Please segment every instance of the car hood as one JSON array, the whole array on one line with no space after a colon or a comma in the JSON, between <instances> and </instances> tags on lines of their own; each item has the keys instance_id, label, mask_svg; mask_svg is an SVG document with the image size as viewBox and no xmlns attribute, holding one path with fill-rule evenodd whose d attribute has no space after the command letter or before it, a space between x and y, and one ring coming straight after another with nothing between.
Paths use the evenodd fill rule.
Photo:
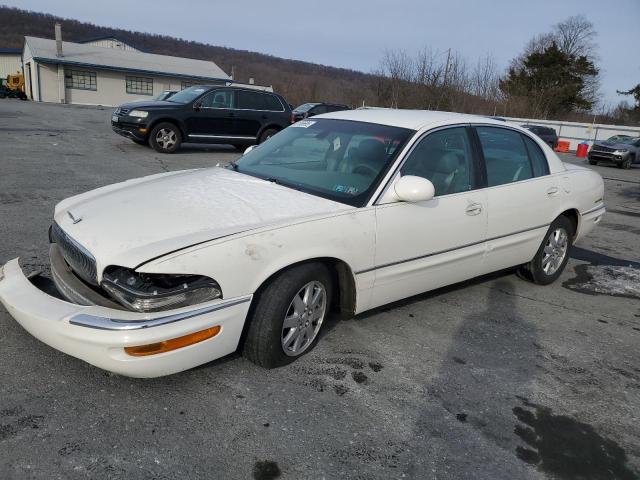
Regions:
<instances>
[{"instance_id":1,"label":"car hood","mask_svg":"<svg viewBox=\"0 0 640 480\"><path fill-rule=\"evenodd\" d=\"M600 141L598 142L594 142L594 147L596 146L600 146L608 148L619 149L627 149L633 148L633 146L629 144L621 143L612 143L604 141Z\"/></svg>"},{"instance_id":2,"label":"car hood","mask_svg":"<svg viewBox=\"0 0 640 480\"><path fill-rule=\"evenodd\" d=\"M250 230L335 214L353 207L308 194L224 168L211 168L156 175L108 186L70 198L57 205L53 218L65 232L95 257L98 273L109 265L118 265L133 268L165 254L200 243Z\"/></svg>"},{"instance_id":3,"label":"car hood","mask_svg":"<svg viewBox=\"0 0 640 480\"><path fill-rule=\"evenodd\" d=\"M118 108L133 109L154 109L175 108L180 106L181 104L175 102L152 100L139 100L123 104Z\"/></svg>"}]
</instances>

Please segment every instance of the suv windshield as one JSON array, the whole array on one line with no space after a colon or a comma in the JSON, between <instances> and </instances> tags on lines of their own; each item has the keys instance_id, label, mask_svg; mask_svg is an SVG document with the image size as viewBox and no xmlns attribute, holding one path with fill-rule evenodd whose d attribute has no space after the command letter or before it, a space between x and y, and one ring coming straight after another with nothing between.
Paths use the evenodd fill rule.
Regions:
<instances>
[{"instance_id":1,"label":"suv windshield","mask_svg":"<svg viewBox=\"0 0 640 480\"><path fill-rule=\"evenodd\" d=\"M406 142L416 132L412 130L361 122L327 119L301 121L292 125L243 156L234 166L239 172L258 177L339 202L359 207L364 205Z\"/></svg>"},{"instance_id":2,"label":"suv windshield","mask_svg":"<svg viewBox=\"0 0 640 480\"><path fill-rule=\"evenodd\" d=\"M173 95L167 99L167 101L176 103L187 104L191 102L204 93L210 89L208 87L198 86L192 86L194 87L189 87Z\"/></svg>"},{"instance_id":3,"label":"suv windshield","mask_svg":"<svg viewBox=\"0 0 640 480\"><path fill-rule=\"evenodd\" d=\"M295 108L294 111L297 112L304 113L308 111L312 108L317 105L320 105L317 103L306 103Z\"/></svg>"}]
</instances>

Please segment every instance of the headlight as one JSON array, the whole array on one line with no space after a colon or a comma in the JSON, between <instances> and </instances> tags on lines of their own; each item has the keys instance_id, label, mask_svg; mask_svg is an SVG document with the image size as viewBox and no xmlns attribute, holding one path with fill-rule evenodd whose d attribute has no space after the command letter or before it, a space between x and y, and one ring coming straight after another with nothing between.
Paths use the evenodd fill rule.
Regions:
<instances>
[{"instance_id":1,"label":"headlight","mask_svg":"<svg viewBox=\"0 0 640 480\"><path fill-rule=\"evenodd\" d=\"M619 149L614 152L615 153L620 154L627 153L628 151L628 149Z\"/></svg>"},{"instance_id":2,"label":"headlight","mask_svg":"<svg viewBox=\"0 0 640 480\"><path fill-rule=\"evenodd\" d=\"M156 274L139 273L125 267L109 267L103 275L102 287L117 301L128 308L141 312L150 312L177 308L213 300L222 297L220 286L212 279L204 276L190 275Z\"/></svg>"},{"instance_id":3,"label":"headlight","mask_svg":"<svg viewBox=\"0 0 640 480\"><path fill-rule=\"evenodd\" d=\"M132 110L129 114L129 116L141 118L145 118L148 116L148 112L147 111L137 110Z\"/></svg>"}]
</instances>

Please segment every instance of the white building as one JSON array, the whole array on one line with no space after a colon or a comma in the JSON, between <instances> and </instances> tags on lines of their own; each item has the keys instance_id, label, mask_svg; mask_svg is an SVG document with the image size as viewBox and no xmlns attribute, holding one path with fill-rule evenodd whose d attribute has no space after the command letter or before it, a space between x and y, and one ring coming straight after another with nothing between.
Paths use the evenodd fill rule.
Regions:
<instances>
[{"instance_id":1,"label":"white building","mask_svg":"<svg viewBox=\"0 0 640 480\"><path fill-rule=\"evenodd\" d=\"M0 50L0 79L6 79L7 75L22 72L22 49L2 48Z\"/></svg>"},{"instance_id":2,"label":"white building","mask_svg":"<svg viewBox=\"0 0 640 480\"><path fill-rule=\"evenodd\" d=\"M26 36L22 53L22 60L25 77L25 88L27 96L34 101L113 106L134 100L150 98L166 90L179 90L194 84L209 84L226 83L232 79L213 62L142 52L113 37L105 37L82 43L67 42ZM62 37L58 29L56 38Z\"/></svg>"}]
</instances>

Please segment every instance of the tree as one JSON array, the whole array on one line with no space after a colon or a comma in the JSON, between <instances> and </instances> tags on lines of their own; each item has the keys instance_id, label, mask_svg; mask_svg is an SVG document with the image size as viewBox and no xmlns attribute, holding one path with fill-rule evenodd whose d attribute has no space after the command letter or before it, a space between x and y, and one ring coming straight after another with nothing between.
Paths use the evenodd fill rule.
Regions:
<instances>
[{"instance_id":1,"label":"tree","mask_svg":"<svg viewBox=\"0 0 640 480\"><path fill-rule=\"evenodd\" d=\"M640 121L640 82L639 84L627 91L617 91L618 94L623 95L632 95L636 103L633 107L626 102L623 102L619 105L618 110L621 110L624 115L625 113L633 120Z\"/></svg>"},{"instance_id":2,"label":"tree","mask_svg":"<svg viewBox=\"0 0 640 480\"><path fill-rule=\"evenodd\" d=\"M598 74L598 70L592 61L583 55L578 56L563 52L554 41L541 52L533 52L523 59L521 66L510 68L507 76L500 83L500 88L508 97L524 97L530 108L529 115L546 117L581 110L590 110L594 105L594 101L585 92L588 80Z\"/></svg>"}]
</instances>

